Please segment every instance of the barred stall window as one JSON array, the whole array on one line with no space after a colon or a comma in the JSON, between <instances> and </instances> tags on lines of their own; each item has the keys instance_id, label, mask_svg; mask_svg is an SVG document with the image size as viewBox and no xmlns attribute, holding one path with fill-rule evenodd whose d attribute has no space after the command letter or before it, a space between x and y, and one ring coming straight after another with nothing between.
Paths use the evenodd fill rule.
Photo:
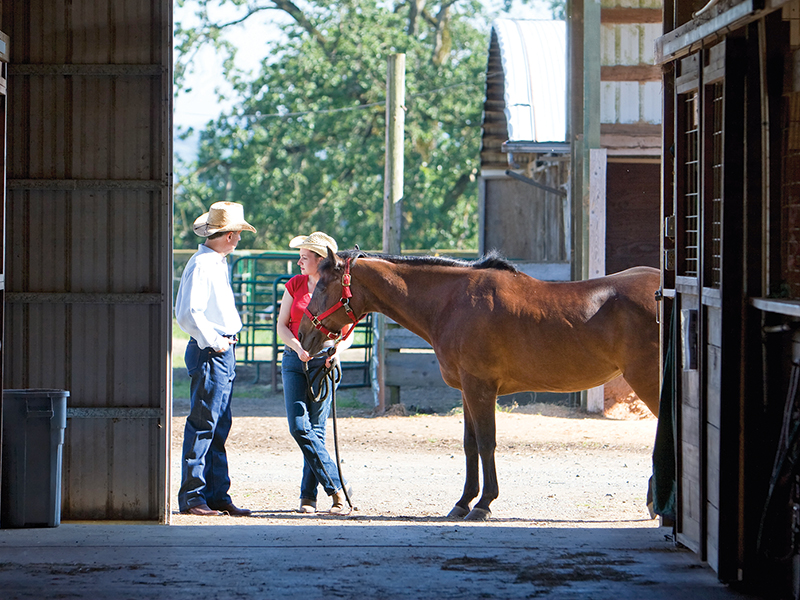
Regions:
<instances>
[{"instance_id":1,"label":"barred stall window","mask_svg":"<svg viewBox=\"0 0 800 600\"><path fill-rule=\"evenodd\" d=\"M710 241L707 258L707 264L706 283L714 288L719 288L721 281L721 257L722 247L723 163L724 98L723 94L724 86L722 80L707 86L707 100L710 114L707 122L711 129L710 133L710 187L708 196L710 205L711 218L708 225L708 237Z\"/></svg>"},{"instance_id":2,"label":"barred stall window","mask_svg":"<svg viewBox=\"0 0 800 600\"><path fill-rule=\"evenodd\" d=\"M678 122L681 129L683 154L680 158L680 167L682 172L681 187L678 192L682 205L683 235L682 254L679 274L697 277L699 268L700 216L700 191L699 186L700 164L700 105L697 90L680 96L679 109L680 113Z\"/></svg>"}]
</instances>

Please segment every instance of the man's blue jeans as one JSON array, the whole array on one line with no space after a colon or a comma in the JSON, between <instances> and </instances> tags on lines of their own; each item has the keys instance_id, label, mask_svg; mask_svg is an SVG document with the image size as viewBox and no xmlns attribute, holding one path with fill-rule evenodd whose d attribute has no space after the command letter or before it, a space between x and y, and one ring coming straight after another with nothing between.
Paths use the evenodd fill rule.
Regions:
<instances>
[{"instance_id":1,"label":"man's blue jeans","mask_svg":"<svg viewBox=\"0 0 800 600\"><path fill-rule=\"evenodd\" d=\"M325 444L327 418L331 407L333 388L330 387L327 397L316 403L307 398L307 379L303 363L295 352L289 348L285 348L282 360L282 372L283 388L290 433L296 441L303 454L304 464L301 483L300 498L317 501L317 486L321 485L329 497L342 488L336 464L328 453ZM316 358L309 362L308 376L313 379L316 371L324 367L325 359Z\"/></svg>"},{"instance_id":2,"label":"man's blue jeans","mask_svg":"<svg viewBox=\"0 0 800 600\"><path fill-rule=\"evenodd\" d=\"M225 353L218 353L209 348L200 349L194 339L190 339L185 352L185 361L191 380L191 400L190 413L186 421L184 433L182 465L182 482L178 497L179 510L185 511L194 506L204 503L213 508L223 506L231 502L229 494L230 482L225 445L232 423L231 400L235 375L235 357L233 344Z\"/></svg>"}]
</instances>

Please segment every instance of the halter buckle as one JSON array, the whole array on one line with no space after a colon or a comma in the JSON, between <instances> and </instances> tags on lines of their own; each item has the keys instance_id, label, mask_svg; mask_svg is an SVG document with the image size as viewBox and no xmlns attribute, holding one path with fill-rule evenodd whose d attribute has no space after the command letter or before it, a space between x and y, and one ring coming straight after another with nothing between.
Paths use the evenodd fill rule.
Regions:
<instances>
[{"instance_id":1,"label":"halter buckle","mask_svg":"<svg viewBox=\"0 0 800 600\"><path fill-rule=\"evenodd\" d=\"M349 271L346 271L342 276L342 300L348 299L352 297L352 293L350 289L351 277Z\"/></svg>"}]
</instances>

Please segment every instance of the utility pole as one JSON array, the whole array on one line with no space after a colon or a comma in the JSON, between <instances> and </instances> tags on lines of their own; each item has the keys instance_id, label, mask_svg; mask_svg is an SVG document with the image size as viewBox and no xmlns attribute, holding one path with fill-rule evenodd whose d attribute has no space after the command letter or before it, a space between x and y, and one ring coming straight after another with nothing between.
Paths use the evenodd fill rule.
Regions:
<instances>
[{"instance_id":1,"label":"utility pole","mask_svg":"<svg viewBox=\"0 0 800 600\"><path fill-rule=\"evenodd\" d=\"M393 254L401 254L401 239L404 154L405 88L405 54L393 54L388 57L387 82L386 125L386 153L384 199L383 252Z\"/></svg>"},{"instance_id":2,"label":"utility pole","mask_svg":"<svg viewBox=\"0 0 800 600\"><path fill-rule=\"evenodd\" d=\"M401 244L404 150L405 94L405 54L394 54L389 56L387 70L386 131L383 238L383 253L399 255L401 251ZM374 320L373 387L375 403L379 411L385 411L388 406L399 402L399 387L386 385L386 357L385 338L387 326L385 316L377 313Z\"/></svg>"}]
</instances>

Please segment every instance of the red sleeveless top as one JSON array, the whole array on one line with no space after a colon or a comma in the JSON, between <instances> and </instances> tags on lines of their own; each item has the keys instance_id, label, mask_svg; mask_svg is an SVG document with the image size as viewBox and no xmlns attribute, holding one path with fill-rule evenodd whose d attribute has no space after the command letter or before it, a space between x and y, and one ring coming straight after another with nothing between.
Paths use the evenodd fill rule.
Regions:
<instances>
[{"instance_id":1,"label":"red sleeveless top","mask_svg":"<svg viewBox=\"0 0 800 600\"><path fill-rule=\"evenodd\" d=\"M308 275L301 274L293 277L286 283L285 288L292 297L292 304L290 312L289 327L292 333L297 337L298 335L300 323L304 314L304 311L308 305L312 295L308 290Z\"/></svg>"}]
</instances>

